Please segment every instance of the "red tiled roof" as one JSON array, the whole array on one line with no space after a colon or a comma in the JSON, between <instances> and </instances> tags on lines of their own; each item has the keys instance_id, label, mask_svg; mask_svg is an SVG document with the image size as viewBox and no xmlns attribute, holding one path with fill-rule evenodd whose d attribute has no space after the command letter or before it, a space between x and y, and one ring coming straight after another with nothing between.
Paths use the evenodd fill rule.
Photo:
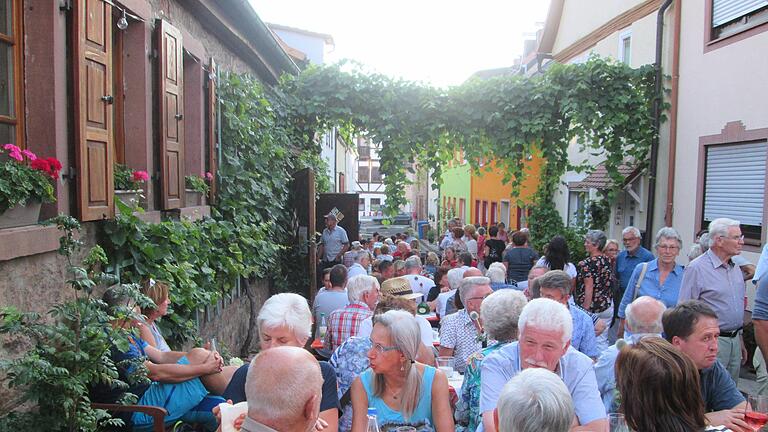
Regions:
<instances>
[{"instance_id":1,"label":"red tiled roof","mask_svg":"<svg viewBox=\"0 0 768 432\"><path fill-rule=\"evenodd\" d=\"M569 187L575 189L583 188L586 189L595 189L602 190L611 186L613 182L608 173L604 162L598 165L591 174L590 174L580 182L573 182L569 183ZM618 167L618 171L624 178L624 182L625 184L633 179L639 173L637 164L633 162L627 161Z\"/></svg>"}]
</instances>

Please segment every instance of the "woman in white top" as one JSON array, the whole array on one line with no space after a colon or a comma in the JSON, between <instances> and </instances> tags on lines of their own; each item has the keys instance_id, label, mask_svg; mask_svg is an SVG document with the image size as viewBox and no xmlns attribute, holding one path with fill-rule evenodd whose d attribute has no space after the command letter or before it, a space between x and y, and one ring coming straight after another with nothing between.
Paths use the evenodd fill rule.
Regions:
<instances>
[{"instance_id":1,"label":"woman in white top","mask_svg":"<svg viewBox=\"0 0 768 432\"><path fill-rule=\"evenodd\" d=\"M577 275L577 271L574 265L569 260L569 251L567 243L564 237L559 235L552 238L545 249L545 255L540 258L536 263L535 266L543 266L548 268L551 270L564 270L574 281Z\"/></svg>"},{"instance_id":2,"label":"woman in white top","mask_svg":"<svg viewBox=\"0 0 768 432\"><path fill-rule=\"evenodd\" d=\"M476 230L474 225L468 224L464 228L464 236L462 239L466 246L468 252L472 255L473 259L477 259L478 249L477 236L475 232Z\"/></svg>"}]
</instances>

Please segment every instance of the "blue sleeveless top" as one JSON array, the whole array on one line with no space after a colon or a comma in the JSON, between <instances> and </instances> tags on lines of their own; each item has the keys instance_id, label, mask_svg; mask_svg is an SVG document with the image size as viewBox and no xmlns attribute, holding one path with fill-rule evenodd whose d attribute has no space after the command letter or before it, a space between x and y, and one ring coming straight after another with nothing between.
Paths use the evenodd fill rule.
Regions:
<instances>
[{"instance_id":1,"label":"blue sleeveless top","mask_svg":"<svg viewBox=\"0 0 768 432\"><path fill-rule=\"evenodd\" d=\"M421 387L421 393L417 407L408 421L404 419L401 413L390 408L381 398L374 396L373 387L374 373L370 368L364 371L361 375L361 380L368 398L368 406L376 408L379 427L381 432L386 432L393 431L400 426L411 426L416 428L420 432L429 432L434 431L431 399L432 385L435 374L435 368L430 366L425 366L423 373Z\"/></svg>"}]
</instances>

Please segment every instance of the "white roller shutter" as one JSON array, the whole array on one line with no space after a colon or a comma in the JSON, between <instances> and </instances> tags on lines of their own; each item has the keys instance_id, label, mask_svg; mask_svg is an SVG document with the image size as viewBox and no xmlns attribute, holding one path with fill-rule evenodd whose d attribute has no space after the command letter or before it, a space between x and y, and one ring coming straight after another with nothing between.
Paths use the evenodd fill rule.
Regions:
<instances>
[{"instance_id":1,"label":"white roller shutter","mask_svg":"<svg viewBox=\"0 0 768 432\"><path fill-rule=\"evenodd\" d=\"M766 142L755 143L711 146L707 148L704 208L704 221L711 221L722 216L738 220L743 224L758 226L763 226L763 210L765 190L766 162L766 155L768 146Z\"/></svg>"},{"instance_id":2,"label":"white roller shutter","mask_svg":"<svg viewBox=\"0 0 768 432\"><path fill-rule=\"evenodd\" d=\"M712 27L717 27L768 5L768 0L713 0L712 23Z\"/></svg>"}]
</instances>

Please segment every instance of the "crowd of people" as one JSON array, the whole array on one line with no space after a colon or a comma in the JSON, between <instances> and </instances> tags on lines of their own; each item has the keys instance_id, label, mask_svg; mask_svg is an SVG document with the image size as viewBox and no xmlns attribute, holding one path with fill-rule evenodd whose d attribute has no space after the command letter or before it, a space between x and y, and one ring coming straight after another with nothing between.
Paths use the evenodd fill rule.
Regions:
<instances>
[{"instance_id":1,"label":"crowd of people","mask_svg":"<svg viewBox=\"0 0 768 432\"><path fill-rule=\"evenodd\" d=\"M142 404L165 406L171 420L198 422L212 429L220 427L213 404L247 402L248 410L233 423L240 431L371 431L370 422L376 422L379 431L454 431L521 432L609 431L609 422L620 417L630 430L646 432L726 430L741 432L754 430L745 417L753 409L738 388L739 370L748 357L743 337L747 287L757 287L753 316L759 349L754 356L761 393L768 393L768 379L763 354L768 344L768 277L768 246L757 266L740 257L744 240L738 220L716 219L698 237L684 266L681 262L682 237L673 228L663 227L654 237L653 252L641 246L641 231L626 226L619 241L607 238L604 232L590 229L584 237L585 258L573 260L564 236L552 237L541 254L531 248L528 230L507 232L502 223L486 228L449 221L438 252L420 252L420 243L410 233L351 242L332 214L328 214L319 252L322 287L312 301L293 293L275 294L262 305L257 321L261 352L240 368L225 366L216 350L206 346L187 352L170 351L155 323L168 311L168 285L150 280L144 290L157 307L140 311L143 318L114 324L139 329L127 352L114 350L114 360L139 359L148 369L151 383L129 388ZM125 299L109 291L104 299L109 306L126 306ZM138 412L129 420L138 427L152 421ZM136 368L120 367L121 375L128 377ZM117 399L115 389L97 395Z\"/></svg>"}]
</instances>

